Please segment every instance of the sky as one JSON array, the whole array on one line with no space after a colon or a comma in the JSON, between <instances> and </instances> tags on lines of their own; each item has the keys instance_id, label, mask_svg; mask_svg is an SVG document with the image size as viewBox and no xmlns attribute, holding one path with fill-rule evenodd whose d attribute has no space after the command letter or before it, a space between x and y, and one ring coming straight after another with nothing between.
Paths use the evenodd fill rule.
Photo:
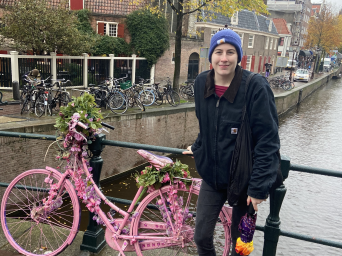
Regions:
<instances>
[{"instance_id":1,"label":"sky","mask_svg":"<svg viewBox=\"0 0 342 256\"><path fill-rule=\"evenodd\" d=\"M340 11L342 7L342 0L326 0L326 3L330 3L332 6L334 11L335 9L338 13L339 9ZM321 3L324 1L320 0L311 0L311 3Z\"/></svg>"}]
</instances>

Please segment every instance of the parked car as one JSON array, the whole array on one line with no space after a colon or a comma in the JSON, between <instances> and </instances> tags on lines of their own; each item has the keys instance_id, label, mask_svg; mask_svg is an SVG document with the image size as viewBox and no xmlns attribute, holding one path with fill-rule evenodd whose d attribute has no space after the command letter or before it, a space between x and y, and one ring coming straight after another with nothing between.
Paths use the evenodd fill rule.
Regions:
<instances>
[{"instance_id":1,"label":"parked car","mask_svg":"<svg viewBox=\"0 0 342 256\"><path fill-rule=\"evenodd\" d=\"M304 81L309 82L310 78L310 75L308 70L306 69L299 69L295 72L294 79L292 80L297 81L297 80L301 81Z\"/></svg>"},{"instance_id":2,"label":"parked car","mask_svg":"<svg viewBox=\"0 0 342 256\"><path fill-rule=\"evenodd\" d=\"M287 65L285 69L294 69L292 70L296 69L296 68L298 64L296 60L288 60Z\"/></svg>"}]
</instances>

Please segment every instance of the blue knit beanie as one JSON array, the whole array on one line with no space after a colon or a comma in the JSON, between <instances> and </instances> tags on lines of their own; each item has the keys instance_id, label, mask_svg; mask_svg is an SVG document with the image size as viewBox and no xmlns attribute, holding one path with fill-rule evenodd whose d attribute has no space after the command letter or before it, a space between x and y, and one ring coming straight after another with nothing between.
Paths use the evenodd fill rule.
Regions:
<instances>
[{"instance_id":1,"label":"blue knit beanie","mask_svg":"<svg viewBox=\"0 0 342 256\"><path fill-rule=\"evenodd\" d=\"M218 45L224 43L228 43L234 46L236 49L238 56L238 64L241 60L243 55L240 36L237 33L230 29L223 29L214 34L211 40L209 51L209 61L211 64L211 57L214 50Z\"/></svg>"}]
</instances>

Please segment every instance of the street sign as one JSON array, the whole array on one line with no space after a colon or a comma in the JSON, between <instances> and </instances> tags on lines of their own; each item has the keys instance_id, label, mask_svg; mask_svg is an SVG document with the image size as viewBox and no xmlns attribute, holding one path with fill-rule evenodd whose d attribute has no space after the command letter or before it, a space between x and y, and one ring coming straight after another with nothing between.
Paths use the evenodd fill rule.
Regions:
<instances>
[{"instance_id":1,"label":"street sign","mask_svg":"<svg viewBox=\"0 0 342 256\"><path fill-rule=\"evenodd\" d=\"M288 59L290 58L278 56L277 58L276 67L286 67L287 65Z\"/></svg>"},{"instance_id":2,"label":"street sign","mask_svg":"<svg viewBox=\"0 0 342 256\"><path fill-rule=\"evenodd\" d=\"M208 58L208 54L209 48L200 48L200 58Z\"/></svg>"}]
</instances>

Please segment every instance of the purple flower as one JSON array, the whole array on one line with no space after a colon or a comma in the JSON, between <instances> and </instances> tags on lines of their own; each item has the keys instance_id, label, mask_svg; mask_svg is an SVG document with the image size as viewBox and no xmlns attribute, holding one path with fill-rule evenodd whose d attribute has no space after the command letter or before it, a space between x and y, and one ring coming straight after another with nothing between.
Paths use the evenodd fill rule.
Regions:
<instances>
[{"instance_id":1,"label":"purple flower","mask_svg":"<svg viewBox=\"0 0 342 256\"><path fill-rule=\"evenodd\" d=\"M89 121L92 122L93 122L93 118L90 118Z\"/></svg>"}]
</instances>

